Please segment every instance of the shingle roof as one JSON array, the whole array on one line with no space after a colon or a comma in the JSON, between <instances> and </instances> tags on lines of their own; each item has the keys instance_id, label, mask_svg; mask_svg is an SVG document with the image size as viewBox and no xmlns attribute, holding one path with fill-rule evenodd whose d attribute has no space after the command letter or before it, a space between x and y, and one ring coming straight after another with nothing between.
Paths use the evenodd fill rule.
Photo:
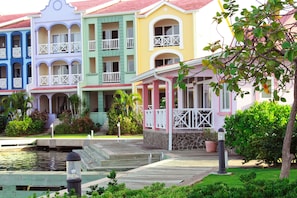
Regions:
<instances>
[{"instance_id":1,"label":"shingle roof","mask_svg":"<svg viewBox=\"0 0 297 198\"><path fill-rule=\"evenodd\" d=\"M207 4L213 0L112 0L82 0L80 1L70 2L69 4L74 7L78 11L85 11L92 8L97 8L97 11L90 12L89 15L100 14L116 13L129 12L134 12L139 11L145 8L151 8L146 10L146 12L150 10L163 3L167 3L178 7L184 10L196 10L203 7ZM30 27L30 19L25 17L28 16L39 13L38 11L34 13L27 13L7 15L0 15L0 29L21 28ZM102 8L103 7L99 5L103 5L106 4L106 6Z\"/></svg>"},{"instance_id":2,"label":"shingle roof","mask_svg":"<svg viewBox=\"0 0 297 198\"><path fill-rule=\"evenodd\" d=\"M161 4L162 2L171 4L180 8L184 10L196 10L200 8L201 8L213 0L162 0L122 0L112 5L102 9L98 9L98 10L91 13L89 15L96 14L119 13L123 12L127 12L140 11L140 10L159 2ZM150 8L153 9L154 7Z\"/></svg>"},{"instance_id":3,"label":"shingle roof","mask_svg":"<svg viewBox=\"0 0 297 198\"><path fill-rule=\"evenodd\" d=\"M11 29L26 28L30 28L30 19L28 16L36 13L24 13L22 14L18 14L4 15L0 16L0 30L3 29Z\"/></svg>"}]
</instances>

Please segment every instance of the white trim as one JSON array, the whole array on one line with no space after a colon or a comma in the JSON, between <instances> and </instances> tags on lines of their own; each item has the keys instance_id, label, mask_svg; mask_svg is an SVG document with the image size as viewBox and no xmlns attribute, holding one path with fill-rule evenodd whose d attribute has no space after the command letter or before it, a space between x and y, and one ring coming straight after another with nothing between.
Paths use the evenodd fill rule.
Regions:
<instances>
[{"instance_id":1,"label":"white trim","mask_svg":"<svg viewBox=\"0 0 297 198\"><path fill-rule=\"evenodd\" d=\"M180 12L186 13L185 12L187 11L183 9L168 2L163 0L160 4L159 2L157 3L152 5L145 8L141 10L140 9L139 15L142 15L142 13L145 13L144 16L145 17L149 16L151 14L161 7L165 5L179 11ZM153 6L156 5L155 7ZM150 11L148 10L151 9Z\"/></svg>"},{"instance_id":2,"label":"white trim","mask_svg":"<svg viewBox=\"0 0 297 198\"><path fill-rule=\"evenodd\" d=\"M219 103L220 101L220 112L231 112L231 92L227 90L227 86L228 86L225 82L223 85L223 89L220 90ZM226 105L229 104L229 107L227 108L223 107ZM222 103L225 101L225 104ZM228 94L228 98L227 96Z\"/></svg>"},{"instance_id":3,"label":"white trim","mask_svg":"<svg viewBox=\"0 0 297 198\"><path fill-rule=\"evenodd\" d=\"M183 25L182 20L178 17L174 15L163 15L155 18L149 22L149 49L151 52L154 48L154 27L155 23L161 20L168 19L172 19L178 21L179 29L180 41L179 48L182 49L184 48L183 41Z\"/></svg>"}]
</instances>

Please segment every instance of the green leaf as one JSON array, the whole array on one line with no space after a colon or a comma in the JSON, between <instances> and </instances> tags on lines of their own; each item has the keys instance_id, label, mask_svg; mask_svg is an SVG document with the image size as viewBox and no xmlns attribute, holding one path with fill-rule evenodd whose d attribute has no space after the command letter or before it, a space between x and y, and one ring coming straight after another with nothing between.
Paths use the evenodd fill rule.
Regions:
<instances>
[{"instance_id":1,"label":"green leaf","mask_svg":"<svg viewBox=\"0 0 297 198\"><path fill-rule=\"evenodd\" d=\"M236 40L240 42L244 40L244 31L241 29L237 29L239 30L235 30L235 36Z\"/></svg>"},{"instance_id":2,"label":"green leaf","mask_svg":"<svg viewBox=\"0 0 297 198\"><path fill-rule=\"evenodd\" d=\"M294 57L294 51L292 50L288 50L286 54L287 54L287 58L291 63L293 61Z\"/></svg>"},{"instance_id":3,"label":"green leaf","mask_svg":"<svg viewBox=\"0 0 297 198\"><path fill-rule=\"evenodd\" d=\"M263 36L262 28L255 28L257 29L253 29L255 30L253 31L255 36L258 38L264 37Z\"/></svg>"},{"instance_id":4,"label":"green leaf","mask_svg":"<svg viewBox=\"0 0 297 198\"><path fill-rule=\"evenodd\" d=\"M285 41L282 45L283 50L284 49L287 49L291 47L291 43L287 41Z\"/></svg>"},{"instance_id":5,"label":"green leaf","mask_svg":"<svg viewBox=\"0 0 297 198\"><path fill-rule=\"evenodd\" d=\"M286 102L286 99L282 97L279 99L283 102Z\"/></svg>"}]
</instances>

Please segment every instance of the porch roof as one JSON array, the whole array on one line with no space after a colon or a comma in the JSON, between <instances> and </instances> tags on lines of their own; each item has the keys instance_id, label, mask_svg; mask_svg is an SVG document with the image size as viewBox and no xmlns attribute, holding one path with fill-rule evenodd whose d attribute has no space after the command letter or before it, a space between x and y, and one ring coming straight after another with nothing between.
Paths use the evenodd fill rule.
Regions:
<instances>
[{"instance_id":1,"label":"porch roof","mask_svg":"<svg viewBox=\"0 0 297 198\"><path fill-rule=\"evenodd\" d=\"M180 68L180 64L178 63L170 65L155 68L143 73L136 76L137 77L132 78L130 82L133 82L131 83L147 80L151 78L154 79L154 75L156 74L157 75L167 74L170 72L175 72L177 76L177 72ZM183 63L189 66L201 66L202 60L206 57L202 57L200 58L194 59L186 61Z\"/></svg>"}]
</instances>

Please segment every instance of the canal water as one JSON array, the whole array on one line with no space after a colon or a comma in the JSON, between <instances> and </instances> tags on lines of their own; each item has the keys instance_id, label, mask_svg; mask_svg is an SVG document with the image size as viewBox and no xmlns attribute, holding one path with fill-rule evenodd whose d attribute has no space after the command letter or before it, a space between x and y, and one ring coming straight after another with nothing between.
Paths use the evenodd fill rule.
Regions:
<instances>
[{"instance_id":1,"label":"canal water","mask_svg":"<svg viewBox=\"0 0 297 198\"><path fill-rule=\"evenodd\" d=\"M0 151L0 171L66 171L66 158L68 154L71 150L58 150L60 151L54 150L47 150L40 148L32 148L24 150L8 150L10 149Z\"/></svg>"}]
</instances>

